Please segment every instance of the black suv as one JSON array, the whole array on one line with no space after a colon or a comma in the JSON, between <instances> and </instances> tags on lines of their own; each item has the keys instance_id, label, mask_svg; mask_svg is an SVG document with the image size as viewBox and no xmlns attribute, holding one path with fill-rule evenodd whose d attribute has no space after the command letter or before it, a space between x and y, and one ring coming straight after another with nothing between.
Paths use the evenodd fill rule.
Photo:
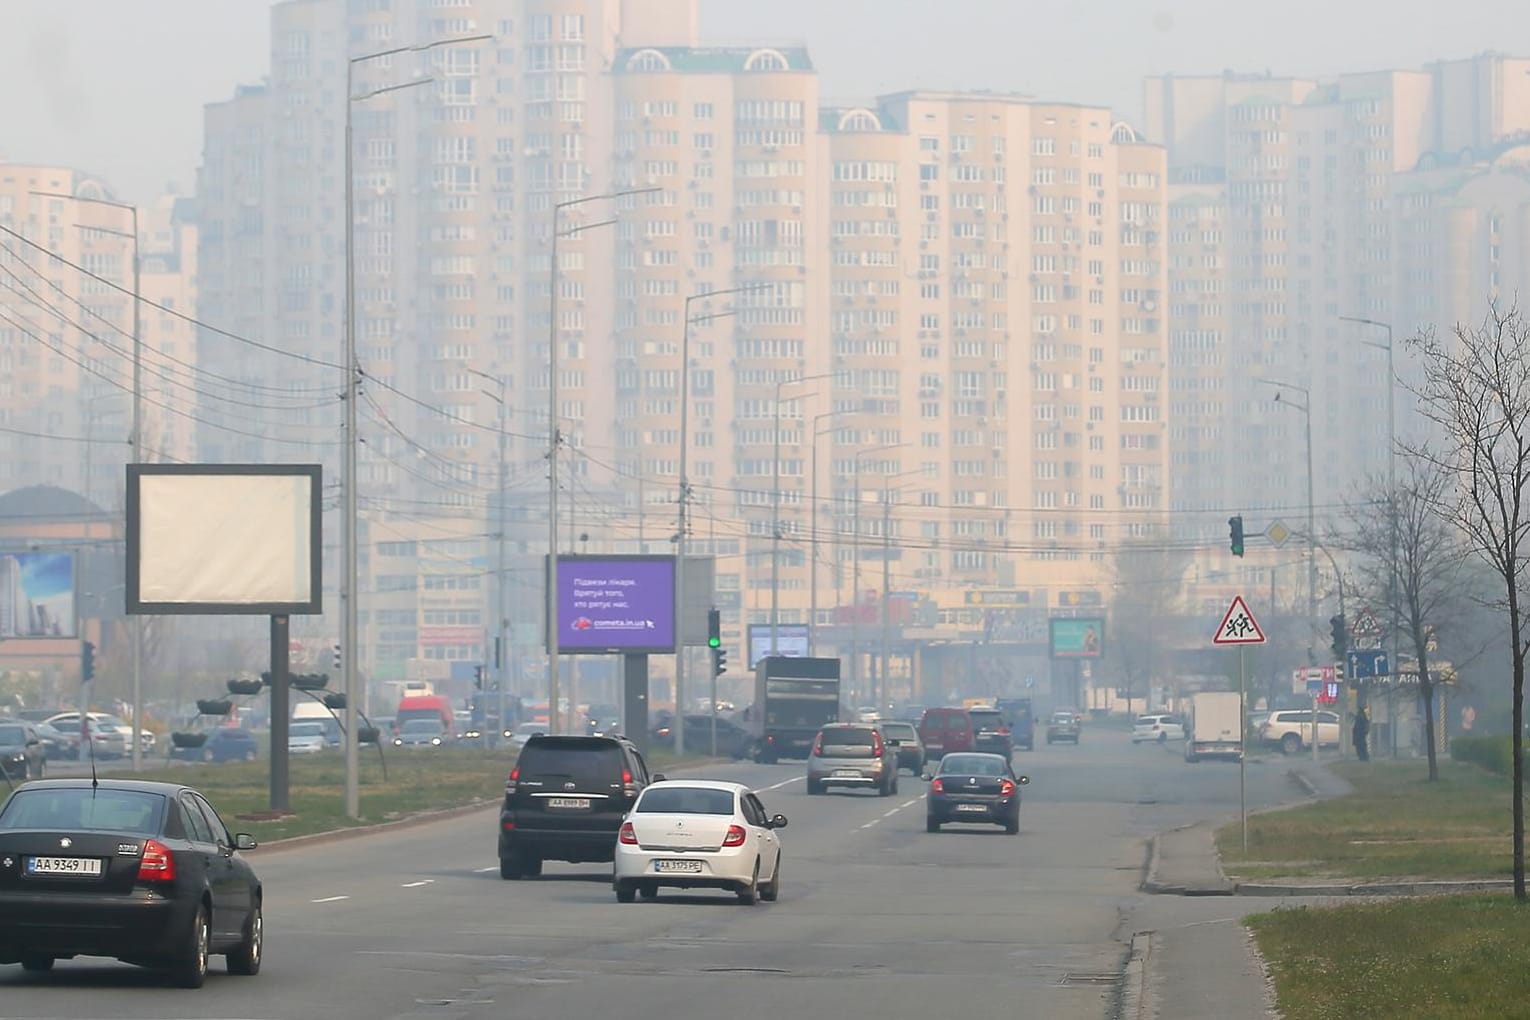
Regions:
<instances>
[{"instance_id":1,"label":"black suv","mask_svg":"<svg viewBox=\"0 0 1530 1020\"><path fill-rule=\"evenodd\" d=\"M630 741L619 737L564 736L536 735L525 744L506 783L498 841L501 877L510 881L540 874L545 858L573 862L613 862L618 831L623 820L644 788L661 776L650 776L642 755Z\"/></svg>"},{"instance_id":2,"label":"black suv","mask_svg":"<svg viewBox=\"0 0 1530 1020\"><path fill-rule=\"evenodd\" d=\"M1007 758L1012 754L1013 746L1011 731L1002 712L996 709L973 708L968 711L974 731L974 751L998 754Z\"/></svg>"}]
</instances>

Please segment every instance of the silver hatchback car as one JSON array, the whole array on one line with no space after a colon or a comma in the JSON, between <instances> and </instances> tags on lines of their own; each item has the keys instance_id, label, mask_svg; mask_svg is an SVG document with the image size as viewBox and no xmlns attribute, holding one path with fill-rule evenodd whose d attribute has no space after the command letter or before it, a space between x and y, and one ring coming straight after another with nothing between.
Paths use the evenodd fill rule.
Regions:
<instances>
[{"instance_id":1,"label":"silver hatchback car","mask_svg":"<svg viewBox=\"0 0 1530 1020\"><path fill-rule=\"evenodd\" d=\"M821 795L829 786L843 786L875 789L880 797L897 793L897 750L885 736L880 725L875 723L826 724L817 734L809 757L806 783L808 795Z\"/></svg>"}]
</instances>

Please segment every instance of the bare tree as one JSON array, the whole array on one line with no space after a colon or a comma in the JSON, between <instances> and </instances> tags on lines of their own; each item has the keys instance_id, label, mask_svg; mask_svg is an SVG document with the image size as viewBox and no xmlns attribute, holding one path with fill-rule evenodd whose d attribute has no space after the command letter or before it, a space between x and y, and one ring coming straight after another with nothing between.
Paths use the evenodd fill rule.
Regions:
<instances>
[{"instance_id":1,"label":"bare tree","mask_svg":"<svg viewBox=\"0 0 1530 1020\"><path fill-rule=\"evenodd\" d=\"M1153 675L1168 662L1183 624L1183 575L1191 559L1188 551L1172 547L1166 538L1143 538L1119 546L1112 562L1113 583L1110 658L1119 669L1127 692L1128 711L1133 690L1139 690L1149 697Z\"/></svg>"},{"instance_id":2,"label":"bare tree","mask_svg":"<svg viewBox=\"0 0 1530 1020\"><path fill-rule=\"evenodd\" d=\"M1515 309L1504 311L1494 306L1478 328L1457 325L1449 342L1429 331L1408 341L1422 360L1423 380L1415 389L1421 412L1438 428L1441 445L1435 453L1421 447L1410 452L1441 469L1448 481L1439 494L1438 512L1461 529L1471 547L1490 567L1502 586L1501 606L1507 611L1512 668L1512 749L1513 877L1516 900L1526 901L1523 745L1525 665L1530 652L1530 632L1526 619L1526 557L1530 550L1530 323Z\"/></svg>"},{"instance_id":3,"label":"bare tree","mask_svg":"<svg viewBox=\"0 0 1530 1020\"><path fill-rule=\"evenodd\" d=\"M1381 479L1372 480L1366 491L1382 494L1379 499L1349 508L1343 545L1358 555L1357 572L1360 589L1399 622L1415 657L1425 713L1425 739L1430 783L1438 780L1437 748L1435 739L1434 686L1430 672L1430 650L1436 638L1457 628L1473 590L1474 578L1468 564L1472 551L1463 532L1452 519L1438 513L1450 498L1453 479L1426 453L1406 459L1406 471L1392 489ZM1392 664L1394 675L1400 673L1399 663Z\"/></svg>"}]
</instances>

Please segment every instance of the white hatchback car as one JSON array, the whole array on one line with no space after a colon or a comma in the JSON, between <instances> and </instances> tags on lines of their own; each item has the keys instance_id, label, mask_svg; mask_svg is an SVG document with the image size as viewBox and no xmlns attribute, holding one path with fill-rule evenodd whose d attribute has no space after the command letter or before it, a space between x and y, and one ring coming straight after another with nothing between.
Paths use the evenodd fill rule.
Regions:
<instances>
[{"instance_id":1,"label":"white hatchback car","mask_svg":"<svg viewBox=\"0 0 1530 1020\"><path fill-rule=\"evenodd\" d=\"M781 886L781 847L776 831L788 825L783 815L768 816L753 790L737 783L694 780L664 780L647 785L619 828L614 865L614 888L618 902L631 903L640 892L645 898L655 898L660 886L733 890L742 904L777 900Z\"/></svg>"},{"instance_id":2,"label":"white hatchback car","mask_svg":"<svg viewBox=\"0 0 1530 1020\"><path fill-rule=\"evenodd\" d=\"M1166 742L1170 740L1180 741L1186 739L1183 724L1178 717L1166 714L1139 715L1134 722L1132 737L1133 744L1148 741Z\"/></svg>"}]
</instances>

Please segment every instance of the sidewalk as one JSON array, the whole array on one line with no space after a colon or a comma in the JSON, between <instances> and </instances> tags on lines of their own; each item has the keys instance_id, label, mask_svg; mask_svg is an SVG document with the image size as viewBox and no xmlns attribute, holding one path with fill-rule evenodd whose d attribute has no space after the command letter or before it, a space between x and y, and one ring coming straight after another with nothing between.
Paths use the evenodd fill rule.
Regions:
<instances>
[{"instance_id":1,"label":"sidewalk","mask_svg":"<svg viewBox=\"0 0 1530 1020\"><path fill-rule=\"evenodd\" d=\"M1172 1015L1176 1020L1268 1020L1276 1015L1272 988L1251 934L1241 924L1243 916L1278 905L1233 897L1298 896L1306 903L1328 903L1332 897L1355 895L1357 886L1234 883L1224 873L1214 845L1215 830L1238 819L1234 816L1204 821L1158 834L1149 841L1147 864L1141 889L1153 895L1132 916L1131 950L1124 974L1121 1016L1130 1020ZM1284 764L1289 780L1307 796L1288 807L1349 792L1348 785L1308 759ZM1361 890L1373 894L1399 894L1401 887Z\"/></svg>"}]
</instances>

